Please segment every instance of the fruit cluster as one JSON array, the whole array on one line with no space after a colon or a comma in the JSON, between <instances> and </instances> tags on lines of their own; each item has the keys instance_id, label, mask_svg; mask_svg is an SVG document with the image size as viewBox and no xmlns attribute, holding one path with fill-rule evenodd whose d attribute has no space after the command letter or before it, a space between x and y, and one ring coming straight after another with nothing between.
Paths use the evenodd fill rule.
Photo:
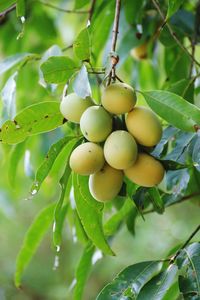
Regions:
<instances>
[{"instance_id":1,"label":"fruit cluster","mask_svg":"<svg viewBox=\"0 0 200 300\"><path fill-rule=\"evenodd\" d=\"M158 118L150 109L140 106L135 107L136 101L136 95L134 89L130 86L124 83L113 83L105 88L101 100L102 106L95 105L91 98L82 99L73 93L68 95L61 101L60 108L61 112L66 119L71 122L80 123L80 128L82 133L88 142L83 143L73 150L70 157L70 166L73 171L81 175L90 175L89 180L89 188L90 192L95 199L99 201L105 201L114 199L120 191L123 183L124 174L133 182L141 186L151 187L161 182L164 175L164 169L161 163L151 156L138 150L140 148L150 147L154 146L160 141L162 134L162 127ZM113 120L122 120L125 113L125 122L124 127L117 129L113 125Z\"/></svg>"}]
</instances>

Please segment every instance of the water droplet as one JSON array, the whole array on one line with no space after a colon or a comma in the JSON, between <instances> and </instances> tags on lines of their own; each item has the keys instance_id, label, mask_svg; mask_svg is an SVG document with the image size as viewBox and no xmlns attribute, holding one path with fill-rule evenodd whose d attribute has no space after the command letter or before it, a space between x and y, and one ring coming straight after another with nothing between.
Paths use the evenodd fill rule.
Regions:
<instances>
[{"instance_id":1,"label":"water droplet","mask_svg":"<svg viewBox=\"0 0 200 300\"><path fill-rule=\"evenodd\" d=\"M76 243L77 241L76 228L74 227L72 227L72 234L73 242Z\"/></svg>"},{"instance_id":2,"label":"water droplet","mask_svg":"<svg viewBox=\"0 0 200 300\"><path fill-rule=\"evenodd\" d=\"M53 234L56 230L56 222L54 220L53 225Z\"/></svg>"},{"instance_id":3,"label":"water droplet","mask_svg":"<svg viewBox=\"0 0 200 300\"><path fill-rule=\"evenodd\" d=\"M57 253L60 252L61 247L59 246L61 245L57 245L56 247L56 251Z\"/></svg>"},{"instance_id":4,"label":"water droplet","mask_svg":"<svg viewBox=\"0 0 200 300\"><path fill-rule=\"evenodd\" d=\"M73 290L74 286L76 285L77 281L78 280L74 279L73 280L69 287L69 291Z\"/></svg>"},{"instance_id":5,"label":"water droplet","mask_svg":"<svg viewBox=\"0 0 200 300\"><path fill-rule=\"evenodd\" d=\"M95 253L93 255L92 259L92 263L93 265L99 260L103 257L102 252L99 250L95 251Z\"/></svg>"},{"instance_id":6,"label":"water droplet","mask_svg":"<svg viewBox=\"0 0 200 300\"><path fill-rule=\"evenodd\" d=\"M25 23L26 20L24 16L21 17L21 22L24 23Z\"/></svg>"},{"instance_id":7,"label":"water droplet","mask_svg":"<svg viewBox=\"0 0 200 300\"><path fill-rule=\"evenodd\" d=\"M57 254L55 257L54 263L53 270L56 270L59 266L59 257Z\"/></svg>"},{"instance_id":8,"label":"water droplet","mask_svg":"<svg viewBox=\"0 0 200 300\"><path fill-rule=\"evenodd\" d=\"M31 192L31 194L32 196L36 194L37 193L37 189L33 189Z\"/></svg>"},{"instance_id":9,"label":"water droplet","mask_svg":"<svg viewBox=\"0 0 200 300\"><path fill-rule=\"evenodd\" d=\"M74 194L74 189L75 188L71 187L69 199L70 199L71 208L74 210L76 209L76 206Z\"/></svg>"}]
</instances>

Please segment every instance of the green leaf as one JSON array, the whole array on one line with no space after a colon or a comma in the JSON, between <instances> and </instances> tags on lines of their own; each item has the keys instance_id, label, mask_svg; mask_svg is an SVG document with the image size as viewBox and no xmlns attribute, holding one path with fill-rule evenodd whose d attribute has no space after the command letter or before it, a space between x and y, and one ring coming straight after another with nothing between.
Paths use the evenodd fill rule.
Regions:
<instances>
[{"instance_id":1,"label":"green leaf","mask_svg":"<svg viewBox=\"0 0 200 300\"><path fill-rule=\"evenodd\" d=\"M1 0L0 5L0 12L2 12L8 8L16 3L16 1L14 0ZM1 71L1 67L0 69Z\"/></svg>"},{"instance_id":2,"label":"green leaf","mask_svg":"<svg viewBox=\"0 0 200 300\"><path fill-rule=\"evenodd\" d=\"M1 75L10 69L14 66L21 62L25 60L28 60L35 57L35 54L25 53L19 53L21 54L16 54L12 56L10 56L4 60L0 62L0 75Z\"/></svg>"},{"instance_id":3,"label":"green leaf","mask_svg":"<svg viewBox=\"0 0 200 300\"><path fill-rule=\"evenodd\" d=\"M124 1L124 5L125 15L128 22L133 25L133 24L137 24L139 16L140 16L142 8L144 4L144 0L136 0L134 1Z\"/></svg>"},{"instance_id":4,"label":"green leaf","mask_svg":"<svg viewBox=\"0 0 200 300\"><path fill-rule=\"evenodd\" d=\"M152 203L155 210L156 211L161 214L164 212L164 204L163 200L160 195L159 191L157 187L152 187L148 189L148 193L150 197L150 199Z\"/></svg>"},{"instance_id":5,"label":"green leaf","mask_svg":"<svg viewBox=\"0 0 200 300\"><path fill-rule=\"evenodd\" d=\"M104 228L105 235L110 236L114 234L116 232L120 225L123 220L124 222L124 220L133 209L134 207L134 203L128 198L126 198L124 203L121 209L116 213L105 223Z\"/></svg>"},{"instance_id":6,"label":"green leaf","mask_svg":"<svg viewBox=\"0 0 200 300\"><path fill-rule=\"evenodd\" d=\"M64 220L67 210L67 206L63 206L63 204L67 187L71 173L71 169L69 165L69 161L70 155L73 150L80 141L81 140L76 138L69 141L68 146L67 144L68 150L66 154L67 160L65 169L63 174L59 182L60 184L61 189L61 193L59 201L57 203L54 215L54 224L53 241L55 246L57 247L61 245L62 235L62 231ZM70 183L70 188L71 186L71 181Z\"/></svg>"},{"instance_id":7,"label":"green leaf","mask_svg":"<svg viewBox=\"0 0 200 300\"><path fill-rule=\"evenodd\" d=\"M126 268L118 274L118 276L114 278L112 282L107 285L100 293L95 300L129 300L130 298L125 296L125 292L130 289L129 293L131 292L133 299L135 299L144 285L154 276L161 270L162 263L155 261L147 261L132 265ZM154 300L156 299L148 297L148 300Z\"/></svg>"},{"instance_id":8,"label":"green leaf","mask_svg":"<svg viewBox=\"0 0 200 300\"><path fill-rule=\"evenodd\" d=\"M172 15L176 13L179 8L184 1L182 0L168 0L168 8L167 15L167 19L171 17Z\"/></svg>"},{"instance_id":9,"label":"green leaf","mask_svg":"<svg viewBox=\"0 0 200 300\"><path fill-rule=\"evenodd\" d=\"M15 182L16 175L17 171L17 169L19 162L23 155L25 150L25 142L24 142L17 144L12 150L10 157L8 173L9 180L11 185L14 186Z\"/></svg>"},{"instance_id":10,"label":"green leaf","mask_svg":"<svg viewBox=\"0 0 200 300\"><path fill-rule=\"evenodd\" d=\"M85 246L88 241L88 238L82 224L78 214L76 210L72 211L74 212L74 218L75 234L75 239L77 238L80 243Z\"/></svg>"},{"instance_id":11,"label":"green leaf","mask_svg":"<svg viewBox=\"0 0 200 300\"><path fill-rule=\"evenodd\" d=\"M16 11L17 17L20 17L25 16L25 0L17 0L16 5Z\"/></svg>"},{"instance_id":12,"label":"green leaf","mask_svg":"<svg viewBox=\"0 0 200 300\"><path fill-rule=\"evenodd\" d=\"M151 279L142 289L139 294L137 298L137 300L147 300L151 299L156 300L162 300L168 291L169 288L173 285L175 277L177 273L177 266L173 265L171 265L164 271L163 271Z\"/></svg>"},{"instance_id":13,"label":"green leaf","mask_svg":"<svg viewBox=\"0 0 200 300\"><path fill-rule=\"evenodd\" d=\"M77 211L81 221L84 229L87 235L91 240L94 244L97 247L105 253L105 254L114 255L114 254L106 240L103 230L102 221L102 216L103 204L96 201L91 195L89 191L88 184L88 177L80 176L73 173L73 179L74 193Z\"/></svg>"},{"instance_id":14,"label":"green leaf","mask_svg":"<svg viewBox=\"0 0 200 300\"><path fill-rule=\"evenodd\" d=\"M91 49L90 37L89 32L87 27L80 32L78 36L75 40L73 44L73 49L74 53L77 57L78 58L83 61L90 61Z\"/></svg>"},{"instance_id":15,"label":"green leaf","mask_svg":"<svg viewBox=\"0 0 200 300\"><path fill-rule=\"evenodd\" d=\"M55 204L52 204L42 210L36 217L26 234L24 239L23 244L17 257L16 262L15 283L16 287L20 287L21 283L21 278L23 273L25 269L28 265L31 259L35 253L43 238L53 220L53 216L55 207Z\"/></svg>"},{"instance_id":16,"label":"green leaf","mask_svg":"<svg viewBox=\"0 0 200 300\"><path fill-rule=\"evenodd\" d=\"M137 209L133 208L129 213L126 220L126 225L129 232L134 236L135 234L135 227L136 217L138 216L138 212Z\"/></svg>"},{"instance_id":17,"label":"green leaf","mask_svg":"<svg viewBox=\"0 0 200 300\"><path fill-rule=\"evenodd\" d=\"M71 77L75 72L79 70L79 66L70 58L65 56L52 56L41 65L41 69L43 73L44 78L47 83L57 83L55 84L62 83L66 83Z\"/></svg>"},{"instance_id":18,"label":"green leaf","mask_svg":"<svg viewBox=\"0 0 200 300\"><path fill-rule=\"evenodd\" d=\"M184 131L195 131L194 126L200 124L200 109L184 100L183 98L177 95L167 91L162 91L157 90L153 91L147 92L142 92L143 95L148 104L151 108L154 111L160 116L171 124L180 129Z\"/></svg>"},{"instance_id":19,"label":"green leaf","mask_svg":"<svg viewBox=\"0 0 200 300\"><path fill-rule=\"evenodd\" d=\"M19 143L23 141L29 136L46 132L50 131L62 125L63 123L63 117L60 112L59 106L59 102L51 101L43 102L32 105L27 107L18 114L13 121L9 120L4 123L0 131L0 140L4 143L10 144L14 144Z\"/></svg>"},{"instance_id":20,"label":"green leaf","mask_svg":"<svg viewBox=\"0 0 200 300\"><path fill-rule=\"evenodd\" d=\"M90 3L90 0L75 0L75 4L74 9L79 9L83 7L87 4Z\"/></svg>"},{"instance_id":21,"label":"green leaf","mask_svg":"<svg viewBox=\"0 0 200 300\"><path fill-rule=\"evenodd\" d=\"M92 257L95 249L94 246L91 245L91 242L89 242L84 250L78 265L76 269L76 272L75 276L76 280L76 284L74 288L74 295L73 299L76 300L81 300L85 284L87 280L92 264Z\"/></svg>"},{"instance_id":22,"label":"green leaf","mask_svg":"<svg viewBox=\"0 0 200 300\"><path fill-rule=\"evenodd\" d=\"M35 180L31 188L31 194L36 194L39 190L41 185L49 173L56 159L64 147L71 141L73 142L71 143L77 142L77 140L75 137L71 136L67 136L56 142L57 143L52 144L44 160L41 165L37 171L35 176Z\"/></svg>"}]
</instances>

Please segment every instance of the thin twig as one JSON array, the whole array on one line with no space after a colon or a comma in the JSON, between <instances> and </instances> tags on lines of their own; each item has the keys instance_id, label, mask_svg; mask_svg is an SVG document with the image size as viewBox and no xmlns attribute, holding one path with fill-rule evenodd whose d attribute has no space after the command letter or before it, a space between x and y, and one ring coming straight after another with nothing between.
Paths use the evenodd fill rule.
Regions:
<instances>
[{"instance_id":1,"label":"thin twig","mask_svg":"<svg viewBox=\"0 0 200 300\"><path fill-rule=\"evenodd\" d=\"M50 3L44 1L38 0L35 1L39 3L40 3L46 6L57 10L61 12L67 13L78 14L87 14L91 11L87 10L72 10L64 9L60 7L53 5Z\"/></svg>"},{"instance_id":2,"label":"thin twig","mask_svg":"<svg viewBox=\"0 0 200 300\"><path fill-rule=\"evenodd\" d=\"M92 0L91 2L91 6L89 12L88 22L90 25L92 18L93 14L96 2L96 0Z\"/></svg>"},{"instance_id":3,"label":"thin twig","mask_svg":"<svg viewBox=\"0 0 200 300\"><path fill-rule=\"evenodd\" d=\"M16 6L16 4L13 5L4 11L0 13L0 18L3 17L7 16L6 15L14 10L15 10Z\"/></svg>"},{"instance_id":4,"label":"thin twig","mask_svg":"<svg viewBox=\"0 0 200 300\"><path fill-rule=\"evenodd\" d=\"M154 5L161 17L164 23L162 24L166 25L171 35L176 42L179 46L187 55L190 59L190 60L199 66L200 66L200 64L187 49L179 40L176 35L172 28L166 19L159 6L158 2L156 0L152 0L153 5ZM161 27L160 30L162 29Z\"/></svg>"},{"instance_id":5,"label":"thin twig","mask_svg":"<svg viewBox=\"0 0 200 300\"><path fill-rule=\"evenodd\" d=\"M115 67L119 60L119 57L114 55L114 53L116 50L117 39L119 31L119 20L120 16L121 0L116 0L115 15L113 27L113 33L111 47L111 56L112 68L110 74L109 73L108 86L111 82L112 78L115 79Z\"/></svg>"},{"instance_id":6,"label":"thin twig","mask_svg":"<svg viewBox=\"0 0 200 300\"><path fill-rule=\"evenodd\" d=\"M170 264L173 264L176 259L180 253L182 249L183 249L189 244L193 237L197 234L200 229L200 225L197 226L197 227L192 233L186 241L176 253L170 260Z\"/></svg>"}]
</instances>

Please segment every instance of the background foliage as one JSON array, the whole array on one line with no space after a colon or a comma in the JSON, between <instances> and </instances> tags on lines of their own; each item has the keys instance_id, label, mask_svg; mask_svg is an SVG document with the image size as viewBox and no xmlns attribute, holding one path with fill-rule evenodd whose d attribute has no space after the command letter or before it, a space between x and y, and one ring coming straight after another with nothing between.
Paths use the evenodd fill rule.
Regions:
<instances>
[{"instance_id":1,"label":"background foliage","mask_svg":"<svg viewBox=\"0 0 200 300\"><path fill-rule=\"evenodd\" d=\"M10 0L0 2L0 96L1 122L0 141L1 164L0 193L0 225L1 252L0 299L7 299L115 299L200 299L199 242L183 245L199 221L200 146L199 137L200 114L199 103L199 44L200 1L130 1L122 1L117 51L120 58L116 71L119 78L138 89L138 103L150 106L162 119L164 130L162 139L155 149L148 149L152 155L161 160L167 170L164 182L157 188L148 189L136 186L126 181L119 197L106 205L97 202L90 196L87 186L88 178L71 174L68 162L69 156L74 147L82 142L78 127L65 121L59 111L59 102L64 90L74 91L82 97L92 94L95 101L99 104L102 86L111 69L110 51L115 7L115 1L95 1L94 10L89 0L43 2L37 1ZM147 59L137 61L130 50L143 44L147 45ZM71 190L72 184L74 188L74 198Z\"/></svg>"}]
</instances>

